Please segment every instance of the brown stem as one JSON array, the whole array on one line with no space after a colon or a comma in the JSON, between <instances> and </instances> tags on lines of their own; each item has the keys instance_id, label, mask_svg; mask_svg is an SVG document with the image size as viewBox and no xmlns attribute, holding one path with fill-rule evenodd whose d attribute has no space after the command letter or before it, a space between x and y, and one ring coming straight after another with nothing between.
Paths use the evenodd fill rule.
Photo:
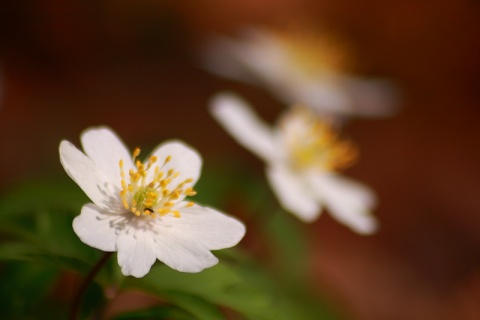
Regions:
<instances>
[{"instance_id":1,"label":"brown stem","mask_svg":"<svg viewBox=\"0 0 480 320\"><path fill-rule=\"evenodd\" d=\"M88 287L98 273L106 263L113 254L113 252L106 252L100 260L96 264L89 273L82 283L73 299L70 310L70 315L69 319L73 320L77 320L82 300L83 297Z\"/></svg>"}]
</instances>

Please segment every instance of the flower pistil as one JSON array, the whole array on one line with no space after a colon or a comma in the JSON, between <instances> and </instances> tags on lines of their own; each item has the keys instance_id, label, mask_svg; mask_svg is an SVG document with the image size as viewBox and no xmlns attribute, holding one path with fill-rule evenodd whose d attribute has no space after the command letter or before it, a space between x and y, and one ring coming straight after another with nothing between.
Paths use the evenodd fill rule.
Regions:
<instances>
[{"instance_id":1,"label":"flower pistil","mask_svg":"<svg viewBox=\"0 0 480 320\"><path fill-rule=\"evenodd\" d=\"M316 167L326 171L335 171L347 168L354 164L358 156L357 148L349 141L341 139L333 126L327 122L317 117L306 108L300 106L296 106L282 118L281 127L285 138L286 146L289 151L291 162L294 168L301 169Z\"/></svg>"},{"instance_id":2,"label":"flower pistil","mask_svg":"<svg viewBox=\"0 0 480 320\"><path fill-rule=\"evenodd\" d=\"M133 157L134 169L130 169L128 173L128 184L124 168L124 163L123 159L119 161L121 180L121 187L120 196L123 206L137 216L147 216L153 218L170 214L179 219L181 213L173 208L178 200L186 196L193 196L197 193L190 187L185 188L186 184L193 182L193 178L188 178L181 182L176 187L171 186L173 180L179 176L180 172L173 169L164 170L165 165L172 160L172 156L167 156L160 167L158 164L158 158L155 156L150 156L145 164L137 159L140 153L140 149L136 148L133 153ZM188 202L184 205L189 208L195 204L192 202ZM152 169L151 179L149 173Z\"/></svg>"}]
</instances>

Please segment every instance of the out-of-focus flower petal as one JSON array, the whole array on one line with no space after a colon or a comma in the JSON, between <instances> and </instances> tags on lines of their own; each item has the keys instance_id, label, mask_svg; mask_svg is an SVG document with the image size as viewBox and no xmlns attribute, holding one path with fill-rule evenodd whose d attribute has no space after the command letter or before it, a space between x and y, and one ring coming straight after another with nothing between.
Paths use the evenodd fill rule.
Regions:
<instances>
[{"instance_id":1,"label":"out-of-focus flower petal","mask_svg":"<svg viewBox=\"0 0 480 320\"><path fill-rule=\"evenodd\" d=\"M212 100L210 109L212 114L215 118L224 128L228 132L236 139L239 144L250 150L267 162L269 162L278 157L279 153L273 132L269 127L258 118L245 101L233 94L227 93L217 94Z\"/></svg>"},{"instance_id":2,"label":"out-of-focus flower petal","mask_svg":"<svg viewBox=\"0 0 480 320\"><path fill-rule=\"evenodd\" d=\"M322 199L332 216L358 233L363 234L370 234L375 232L378 227L378 223L375 217L370 213L374 206L376 201L374 193L367 187L361 184L346 178L333 174L327 174L320 176L310 176L309 180L312 184L312 188L315 192L318 198Z\"/></svg>"},{"instance_id":3,"label":"out-of-focus flower petal","mask_svg":"<svg viewBox=\"0 0 480 320\"><path fill-rule=\"evenodd\" d=\"M401 99L399 89L392 83L385 80L364 79L344 76L341 81L341 84L345 89L346 94L351 105L350 109L355 111L355 114L359 116L372 117L391 116L399 111Z\"/></svg>"},{"instance_id":4,"label":"out-of-focus flower petal","mask_svg":"<svg viewBox=\"0 0 480 320\"><path fill-rule=\"evenodd\" d=\"M351 60L348 44L332 35L311 28L286 31L250 27L243 30L237 38L215 37L206 48L203 60L207 69L222 76L262 86L286 104L303 103L316 110L322 115L340 121L347 117L358 116L365 117L388 116L398 109L398 92L392 83L388 84L382 80L354 75L348 71Z\"/></svg>"},{"instance_id":5,"label":"out-of-focus flower petal","mask_svg":"<svg viewBox=\"0 0 480 320\"><path fill-rule=\"evenodd\" d=\"M277 95L284 101L289 104L299 103L308 106L317 112L321 116L334 120L339 116L346 116L351 114L352 110L352 102L346 91L335 82L330 77L306 81L301 80L276 88L272 88L272 90L278 90Z\"/></svg>"},{"instance_id":6,"label":"out-of-focus flower petal","mask_svg":"<svg viewBox=\"0 0 480 320\"><path fill-rule=\"evenodd\" d=\"M311 191L301 178L284 166L278 165L276 166L267 167L267 177L273 190L282 206L287 210L292 213L305 222L312 222L318 217L321 212L321 204L312 196Z\"/></svg>"}]
</instances>

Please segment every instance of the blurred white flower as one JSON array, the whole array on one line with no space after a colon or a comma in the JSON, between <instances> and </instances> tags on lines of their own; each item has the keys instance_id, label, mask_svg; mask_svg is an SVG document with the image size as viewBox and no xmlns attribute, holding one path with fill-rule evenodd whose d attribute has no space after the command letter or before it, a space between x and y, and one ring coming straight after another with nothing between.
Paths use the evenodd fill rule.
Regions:
<instances>
[{"instance_id":1,"label":"blurred white flower","mask_svg":"<svg viewBox=\"0 0 480 320\"><path fill-rule=\"evenodd\" d=\"M309 109L297 106L286 112L280 119L278 125L272 128L262 122L245 102L233 94L224 93L215 96L211 103L211 112L218 122L243 146L262 158L267 164L267 178L281 205L305 222L312 222L320 215L323 205L339 221L360 234L372 234L377 228L377 220L370 213L376 202L375 194L365 186L339 175L337 171L350 165L355 161L357 152L351 143L339 139L333 128L321 120Z\"/></svg>"},{"instance_id":2,"label":"blurred white flower","mask_svg":"<svg viewBox=\"0 0 480 320\"><path fill-rule=\"evenodd\" d=\"M81 136L84 154L68 141L62 141L60 145L60 160L66 172L82 189L93 202L84 206L80 215L73 220L73 229L81 240L88 245L106 252L118 252L118 262L124 275L142 277L148 273L151 267L157 259L174 269L184 272L197 272L217 264L218 260L210 251L234 246L243 238L245 231L244 225L235 219L210 208L199 205L184 199L195 194L193 187L200 175L202 160L197 152L182 142L176 141L165 142L157 147L145 162L138 159L140 149L135 149L132 156L116 134L107 127L86 129Z\"/></svg>"},{"instance_id":3,"label":"blurred white flower","mask_svg":"<svg viewBox=\"0 0 480 320\"><path fill-rule=\"evenodd\" d=\"M265 29L247 29L239 40L223 37L217 37L208 45L204 57L204 64L208 70L223 76L264 86L282 101L289 105L296 103L304 104L315 109L323 116L333 118L349 116L389 116L397 110L398 96L396 90L388 81L376 79L365 79L351 75L347 72L348 66L352 59L348 55L349 51L344 44L331 36L313 34L309 31L303 32L276 32Z\"/></svg>"}]
</instances>

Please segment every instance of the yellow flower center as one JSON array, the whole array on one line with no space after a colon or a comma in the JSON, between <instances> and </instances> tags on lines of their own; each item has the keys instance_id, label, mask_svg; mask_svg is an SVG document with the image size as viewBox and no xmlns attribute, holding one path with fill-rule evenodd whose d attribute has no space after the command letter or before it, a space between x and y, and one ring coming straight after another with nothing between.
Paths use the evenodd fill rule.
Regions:
<instances>
[{"instance_id":1,"label":"yellow flower center","mask_svg":"<svg viewBox=\"0 0 480 320\"><path fill-rule=\"evenodd\" d=\"M122 190L120 191L120 195L123 206L137 216L148 216L154 219L157 215L162 216L167 214L171 214L175 217L180 217L180 211L171 209L181 196L192 196L197 193L190 187L185 188L186 184L193 182L191 178L186 179L173 187L171 185L172 181L180 175L180 172L170 169L165 171L164 167L173 157L167 156L164 160L162 166L156 165L158 161L157 156L151 156L145 164L136 158L140 153L140 149L138 148L133 151L133 160L135 167L128 172L128 184L124 168L124 163L121 159L119 163L120 169ZM193 206L193 202L187 202L186 207Z\"/></svg>"},{"instance_id":2,"label":"yellow flower center","mask_svg":"<svg viewBox=\"0 0 480 320\"><path fill-rule=\"evenodd\" d=\"M308 77L316 77L320 74L327 73L338 73L344 71L349 68L352 61L352 58L345 42L329 34L316 34L310 31L300 30L290 30L283 32L278 33L277 38L287 54L292 65L296 66L301 73Z\"/></svg>"},{"instance_id":3,"label":"yellow flower center","mask_svg":"<svg viewBox=\"0 0 480 320\"><path fill-rule=\"evenodd\" d=\"M354 145L350 142L339 138L338 134L330 124L322 120L315 114L306 108L296 106L281 119L281 125L292 165L295 169L318 168L322 170L333 171L344 169L354 164L358 156L358 152Z\"/></svg>"}]
</instances>

